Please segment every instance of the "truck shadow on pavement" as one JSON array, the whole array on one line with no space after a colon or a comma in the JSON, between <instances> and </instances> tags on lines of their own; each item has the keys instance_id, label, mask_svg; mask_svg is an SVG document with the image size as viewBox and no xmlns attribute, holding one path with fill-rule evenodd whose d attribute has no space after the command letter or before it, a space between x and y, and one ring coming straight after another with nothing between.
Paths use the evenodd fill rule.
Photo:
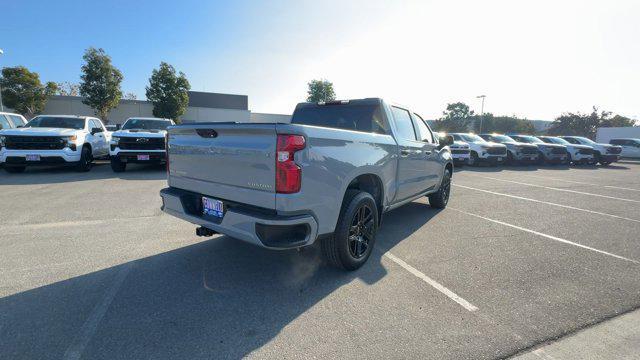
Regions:
<instances>
[{"instance_id":1,"label":"truck shadow on pavement","mask_svg":"<svg viewBox=\"0 0 640 360\"><path fill-rule=\"evenodd\" d=\"M200 359L244 357L271 342L294 320L313 321L314 317L308 311L339 288L355 281L361 281L365 287L374 284L387 275L389 262L382 263L383 252L405 239L439 213L425 204L413 202L387 214L378 237L377 247L366 265L354 272L344 272L331 268L323 262L317 246L298 251L269 251L223 236L178 249L128 262L120 265L19 293L0 299L0 358L61 358L71 343L83 343L77 339L87 336L81 358L94 359L164 358ZM322 304L339 320L343 314L354 316L350 320L366 319L366 312L355 314L350 298L334 296ZM285 348L295 352L296 336L303 340L308 334L293 330L283 339ZM103 317L94 318L110 292L116 291L111 302L107 302ZM95 333L86 323L96 319ZM438 239L425 239L424 246L428 247ZM344 325L340 321L328 325L337 329ZM125 276L121 286L116 286L118 278Z\"/></svg>"},{"instance_id":2,"label":"truck shadow on pavement","mask_svg":"<svg viewBox=\"0 0 640 360\"><path fill-rule=\"evenodd\" d=\"M136 164L129 166L125 172L119 173L113 172L108 162L99 162L94 164L93 168L88 172L76 172L73 168L65 167L41 167L27 168L24 173L14 174L7 173L4 169L0 169L0 184L13 185L24 185L45 184L62 183L116 178L126 180L159 180L166 179L166 171L164 165L140 165Z\"/></svg>"}]
</instances>

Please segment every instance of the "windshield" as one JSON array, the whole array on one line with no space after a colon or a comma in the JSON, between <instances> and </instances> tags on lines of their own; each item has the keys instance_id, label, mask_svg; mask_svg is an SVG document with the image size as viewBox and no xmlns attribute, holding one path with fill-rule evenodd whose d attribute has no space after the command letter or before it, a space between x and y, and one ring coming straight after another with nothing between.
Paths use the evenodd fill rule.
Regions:
<instances>
[{"instance_id":1,"label":"windshield","mask_svg":"<svg viewBox=\"0 0 640 360\"><path fill-rule=\"evenodd\" d=\"M570 145L572 144L563 139L555 137L548 137L541 139L546 142L551 143L563 145Z\"/></svg>"},{"instance_id":2,"label":"windshield","mask_svg":"<svg viewBox=\"0 0 640 360\"><path fill-rule=\"evenodd\" d=\"M533 144L544 144L544 142L536 137L523 135L518 135L520 136L513 136L513 138L521 142Z\"/></svg>"},{"instance_id":3,"label":"windshield","mask_svg":"<svg viewBox=\"0 0 640 360\"><path fill-rule=\"evenodd\" d=\"M145 130L165 130L171 125L171 121L167 120L161 120L139 119L128 119L125 123L122 128L124 130L140 129Z\"/></svg>"},{"instance_id":4,"label":"windshield","mask_svg":"<svg viewBox=\"0 0 640 360\"><path fill-rule=\"evenodd\" d=\"M586 144L592 145L596 144L595 142L587 138L583 137L573 137L576 139L581 143Z\"/></svg>"},{"instance_id":5,"label":"windshield","mask_svg":"<svg viewBox=\"0 0 640 360\"><path fill-rule=\"evenodd\" d=\"M510 137L505 135L491 135L491 140L495 142L502 143L515 143L516 141Z\"/></svg>"},{"instance_id":6,"label":"windshield","mask_svg":"<svg viewBox=\"0 0 640 360\"><path fill-rule=\"evenodd\" d=\"M477 135L473 134L452 134L455 140L469 142L486 142L484 139Z\"/></svg>"},{"instance_id":7,"label":"windshield","mask_svg":"<svg viewBox=\"0 0 640 360\"><path fill-rule=\"evenodd\" d=\"M332 128L387 134L386 126L379 104L337 104L335 105L314 105L301 107L297 108L292 116L291 124L299 124ZM409 120L409 128L411 128L410 118Z\"/></svg>"},{"instance_id":8,"label":"windshield","mask_svg":"<svg viewBox=\"0 0 640 360\"><path fill-rule=\"evenodd\" d=\"M43 128L61 128L81 130L85 128L85 119L79 118L57 117L50 117L37 117L28 122L24 127Z\"/></svg>"}]
</instances>

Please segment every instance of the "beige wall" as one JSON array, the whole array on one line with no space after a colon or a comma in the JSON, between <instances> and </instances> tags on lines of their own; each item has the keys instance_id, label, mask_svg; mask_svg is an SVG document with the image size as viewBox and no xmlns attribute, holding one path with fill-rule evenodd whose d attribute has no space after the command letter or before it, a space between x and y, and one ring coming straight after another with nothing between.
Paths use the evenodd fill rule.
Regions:
<instances>
[{"instance_id":1,"label":"beige wall","mask_svg":"<svg viewBox=\"0 0 640 360\"><path fill-rule=\"evenodd\" d=\"M220 122L226 121L241 122L251 122L251 113L247 110L239 110L197 107L188 107L186 113L181 117L184 122L203 122L207 121ZM80 99L69 97L55 97L49 99L42 114L95 116L94 111L88 106L82 103ZM112 110L108 116L109 124L120 124L130 117L152 117L152 105L146 101L126 100L122 100L119 106Z\"/></svg>"},{"instance_id":2,"label":"beige wall","mask_svg":"<svg viewBox=\"0 0 640 360\"><path fill-rule=\"evenodd\" d=\"M250 115L250 121L253 123L289 123L291 120L291 115L276 114L258 113L253 113L253 111Z\"/></svg>"}]
</instances>

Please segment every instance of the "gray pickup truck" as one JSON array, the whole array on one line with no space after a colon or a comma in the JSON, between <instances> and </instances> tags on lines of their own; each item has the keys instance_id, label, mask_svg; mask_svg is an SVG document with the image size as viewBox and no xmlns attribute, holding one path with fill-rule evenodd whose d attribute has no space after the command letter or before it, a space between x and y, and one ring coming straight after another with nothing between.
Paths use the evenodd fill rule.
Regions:
<instances>
[{"instance_id":1,"label":"gray pickup truck","mask_svg":"<svg viewBox=\"0 0 640 360\"><path fill-rule=\"evenodd\" d=\"M168 187L160 191L164 212L198 225L196 233L202 237L220 233L271 249L288 249L308 246L319 240L324 255L330 264L346 270L354 270L365 264L373 249L377 231L384 213L423 196L428 196L431 207L444 208L448 203L453 166L448 146L453 140L450 136L440 142L422 118L407 108L376 98L356 100L298 104L290 123L199 123L168 127L167 152Z\"/></svg>"}]
</instances>

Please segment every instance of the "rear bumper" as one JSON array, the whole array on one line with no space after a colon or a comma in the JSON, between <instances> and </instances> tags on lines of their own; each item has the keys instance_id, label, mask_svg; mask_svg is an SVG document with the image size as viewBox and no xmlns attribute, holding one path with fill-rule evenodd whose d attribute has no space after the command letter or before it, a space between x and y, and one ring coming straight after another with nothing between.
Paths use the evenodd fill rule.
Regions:
<instances>
[{"instance_id":1,"label":"rear bumper","mask_svg":"<svg viewBox=\"0 0 640 360\"><path fill-rule=\"evenodd\" d=\"M316 240L318 233L318 226L315 218L309 215L287 216L279 216L274 212L259 209L236 203L223 201L226 208L222 219L202 215L201 204L202 195L195 193L175 188L166 188L159 191L163 201L162 210L168 214L206 228L253 244L261 247L273 249L286 249L295 248L312 244Z\"/></svg>"},{"instance_id":2,"label":"rear bumper","mask_svg":"<svg viewBox=\"0 0 640 360\"><path fill-rule=\"evenodd\" d=\"M14 150L2 149L0 152L0 163L4 163L5 166L40 166L63 165L74 165L79 162L81 156L79 151L73 151L69 149L57 150ZM26 161L26 155L40 155L40 161Z\"/></svg>"}]
</instances>

